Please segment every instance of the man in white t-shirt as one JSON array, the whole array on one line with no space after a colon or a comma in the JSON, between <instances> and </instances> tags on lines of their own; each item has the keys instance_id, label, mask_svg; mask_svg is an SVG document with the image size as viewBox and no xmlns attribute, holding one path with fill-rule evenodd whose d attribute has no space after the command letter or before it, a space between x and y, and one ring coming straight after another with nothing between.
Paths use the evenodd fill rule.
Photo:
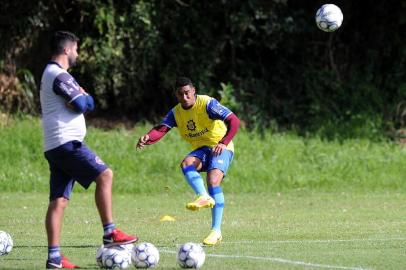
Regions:
<instances>
[{"instance_id":1,"label":"man in white t-shirt","mask_svg":"<svg viewBox=\"0 0 406 270\"><path fill-rule=\"evenodd\" d=\"M75 65L78 54L77 49L79 39L72 33L64 31L59 31L54 34L51 44L52 56L43 73L41 81L40 97L42 114L42 123L44 135L44 154L49 164L50 172L50 200L46 216L46 228L48 240L48 258L46 262L46 269L69 268L79 268L62 255L60 248L60 237L64 210L68 204L75 181L87 189L92 182L96 182L95 200L104 229L103 242L105 247L130 243L139 240L136 236L127 235L115 226L112 215L112 194L113 172L94 152L87 147L83 140L86 134L86 127L84 113L94 109L94 100L76 81L66 70Z\"/></svg>"}]
</instances>

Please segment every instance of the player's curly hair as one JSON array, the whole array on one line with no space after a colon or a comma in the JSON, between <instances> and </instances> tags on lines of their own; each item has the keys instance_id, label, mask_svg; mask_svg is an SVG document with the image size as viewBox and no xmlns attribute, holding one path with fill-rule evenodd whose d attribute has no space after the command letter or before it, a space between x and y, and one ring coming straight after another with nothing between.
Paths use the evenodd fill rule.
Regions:
<instances>
[{"instance_id":1,"label":"player's curly hair","mask_svg":"<svg viewBox=\"0 0 406 270\"><path fill-rule=\"evenodd\" d=\"M78 42L79 38L74 34L70 32L66 31L56 31L52 37L51 44L51 51L52 55L57 55L62 54L67 42Z\"/></svg>"}]
</instances>

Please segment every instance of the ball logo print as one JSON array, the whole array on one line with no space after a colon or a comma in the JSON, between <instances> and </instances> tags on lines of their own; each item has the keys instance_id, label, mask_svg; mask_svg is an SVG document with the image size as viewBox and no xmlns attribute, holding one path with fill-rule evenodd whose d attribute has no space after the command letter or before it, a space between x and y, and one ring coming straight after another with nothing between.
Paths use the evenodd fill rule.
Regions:
<instances>
[{"instance_id":1,"label":"ball logo print","mask_svg":"<svg viewBox=\"0 0 406 270\"><path fill-rule=\"evenodd\" d=\"M332 32L338 29L341 25L343 21L343 14L340 8L337 6L333 4L326 4L322 6L317 10L315 18L318 28L325 32Z\"/></svg>"},{"instance_id":2,"label":"ball logo print","mask_svg":"<svg viewBox=\"0 0 406 270\"><path fill-rule=\"evenodd\" d=\"M13 247L13 241L11 237L7 232L1 231L0 232L0 256L6 255L10 253Z\"/></svg>"},{"instance_id":3,"label":"ball logo print","mask_svg":"<svg viewBox=\"0 0 406 270\"><path fill-rule=\"evenodd\" d=\"M204 264L206 255L201 245L194 243L189 242L184 244L180 247L177 255L177 259L179 264L182 268L199 268Z\"/></svg>"}]
</instances>

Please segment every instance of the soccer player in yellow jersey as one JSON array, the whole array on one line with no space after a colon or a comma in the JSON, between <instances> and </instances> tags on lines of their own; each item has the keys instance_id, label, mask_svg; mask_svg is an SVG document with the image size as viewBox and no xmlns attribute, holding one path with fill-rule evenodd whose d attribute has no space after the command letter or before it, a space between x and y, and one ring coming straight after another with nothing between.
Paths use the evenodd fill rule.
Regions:
<instances>
[{"instance_id":1,"label":"soccer player in yellow jersey","mask_svg":"<svg viewBox=\"0 0 406 270\"><path fill-rule=\"evenodd\" d=\"M187 204L186 208L193 211L203 208L211 208L212 212L212 226L210 234L203 240L203 244L212 246L220 243L222 239L221 230L221 225L224 206L224 196L220 185L227 172L229 166L233 160L234 146L232 140L238 130L240 123L239 118L226 107L222 105L215 99L205 95L197 95L192 82L189 78L181 77L176 80L176 97L179 103L173 108L169 112L161 123L146 134L139 138L137 148L141 149L146 145L154 144L162 138L172 127L177 127L180 135L184 140L190 143L193 149L181 162L181 168L185 178L188 183L193 189L197 196L196 200ZM207 172L207 191L202 178L199 172Z\"/></svg>"}]
</instances>

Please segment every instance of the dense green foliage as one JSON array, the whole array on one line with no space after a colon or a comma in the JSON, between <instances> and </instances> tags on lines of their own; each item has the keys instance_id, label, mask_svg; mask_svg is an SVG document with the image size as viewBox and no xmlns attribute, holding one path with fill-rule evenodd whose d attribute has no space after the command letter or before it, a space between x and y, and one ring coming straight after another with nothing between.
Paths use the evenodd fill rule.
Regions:
<instances>
[{"instance_id":1,"label":"dense green foliage","mask_svg":"<svg viewBox=\"0 0 406 270\"><path fill-rule=\"evenodd\" d=\"M406 71L405 67L406 39L404 34L406 1L333 1L344 11L344 25L335 33L324 33L316 28L313 14L324 1L252 0L242 1L154 0L120 1L84 0L66 1L24 1L2 1L1 10L0 51L3 59L0 65L4 74L17 76L17 71L23 68L32 72L38 86L43 67L49 58L47 41L54 30L63 29L75 32L81 39L81 64L72 71L80 83L95 96L99 106L98 114L105 112L119 118L128 117L134 120L146 119L153 120L162 116L174 103L172 92L174 79L180 74L192 77L199 91L219 97L243 119L249 127L258 128L271 127L275 129L289 127L304 132L316 132L328 138L341 137L373 137L386 131L393 131L404 126L404 107L402 102L406 95ZM16 102L27 103L26 99L13 99L11 106L2 109L16 108ZM34 95L38 109L38 96ZM26 81L19 75L20 83Z\"/></svg>"},{"instance_id":2,"label":"dense green foliage","mask_svg":"<svg viewBox=\"0 0 406 270\"><path fill-rule=\"evenodd\" d=\"M242 130L235 137L236 154L224 184L225 191L234 193L247 192L273 192L300 189L310 189L327 191L336 190L346 190L350 187L354 190L406 190L406 169L404 165L406 161L406 151L400 146L388 141L374 142L364 139L350 139L342 141L323 140L318 137L303 138L293 134L273 134L267 131L262 135ZM101 158L111 166L115 175L114 191L122 193L159 193L168 189L183 193L189 190L178 165L190 149L180 138L176 129L172 131L161 141L140 151L135 149L135 144L139 137L149 130L150 126L140 125L131 130L117 129L106 131L90 127L86 140L87 144L99 154ZM9 124L0 128L0 137L4 143L0 143L0 191L38 191L47 192L49 175L48 166L42 152L42 135L38 118L28 118L16 121L11 119ZM84 191L79 185L75 190Z\"/></svg>"},{"instance_id":3,"label":"dense green foliage","mask_svg":"<svg viewBox=\"0 0 406 270\"><path fill-rule=\"evenodd\" d=\"M406 230L405 225L406 209L404 205L406 197L405 193L386 192L373 193L339 192L325 193L300 191L291 193L273 193L260 197L256 194L225 194L226 204L222 229L223 243L219 246L212 248L205 247L206 261L202 269L213 270L253 269L260 270L304 270L345 269L349 270L374 269L404 270L406 255L404 251L406 243ZM192 197L184 193L169 192L165 194L123 194L114 196L114 214L116 223L124 230L138 235L140 240L154 243L160 251L160 261L157 269L180 269L176 262L176 252L180 245L187 242L200 242L210 229L210 211L189 212L183 206ZM9 255L0 257L0 269L44 269L47 247L43 221L47 205L47 195L43 193L9 193L1 192L0 197L0 209L8 209L0 214L0 229L8 232L13 236L15 247ZM101 242L102 229L95 205L92 191L85 194L74 194L64 217L61 248L65 255L85 269L101 269L96 266L95 253ZM171 215L177 220L173 222L159 222L162 215Z\"/></svg>"}]
</instances>

